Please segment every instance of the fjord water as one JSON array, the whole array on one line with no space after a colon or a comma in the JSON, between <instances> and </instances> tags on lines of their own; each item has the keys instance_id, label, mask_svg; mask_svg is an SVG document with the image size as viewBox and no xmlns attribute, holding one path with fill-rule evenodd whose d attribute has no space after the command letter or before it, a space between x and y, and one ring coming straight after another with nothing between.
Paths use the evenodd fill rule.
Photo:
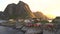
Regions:
<instances>
[{"instance_id":1,"label":"fjord water","mask_svg":"<svg viewBox=\"0 0 60 34\"><path fill-rule=\"evenodd\" d=\"M17 30L9 27L0 26L0 34L23 34L23 32Z\"/></svg>"},{"instance_id":2,"label":"fjord water","mask_svg":"<svg viewBox=\"0 0 60 34\"><path fill-rule=\"evenodd\" d=\"M0 26L0 34L23 34L23 32L17 30L10 27L2 26ZM6 22L6 20L0 20L0 23Z\"/></svg>"},{"instance_id":3,"label":"fjord water","mask_svg":"<svg viewBox=\"0 0 60 34\"><path fill-rule=\"evenodd\" d=\"M10 27L2 26L0 26L0 34L24 34L22 31L14 29ZM56 34L60 34L60 28L57 33L56 32L46 31L48 30L43 30L43 34ZM0 20L0 24L1 23L4 21L5 23L5 20Z\"/></svg>"}]
</instances>

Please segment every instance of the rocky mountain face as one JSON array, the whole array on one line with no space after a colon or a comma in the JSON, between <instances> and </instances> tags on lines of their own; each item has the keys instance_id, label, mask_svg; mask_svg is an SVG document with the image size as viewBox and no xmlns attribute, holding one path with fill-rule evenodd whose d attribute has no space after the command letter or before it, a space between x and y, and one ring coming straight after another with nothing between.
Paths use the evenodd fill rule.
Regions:
<instances>
[{"instance_id":1,"label":"rocky mountain face","mask_svg":"<svg viewBox=\"0 0 60 34\"><path fill-rule=\"evenodd\" d=\"M21 1L20 0L18 4L14 4L14 3L8 5L4 11L5 14L6 12L6 15L10 18L19 18L17 17L24 18L34 18L35 17L33 13L31 11L28 5L25 3Z\"/></svg>"},{"instance_id":2,"label":"rocky mountain face","mask_svg":"<svg viewBox=\"0 0 60 34\"><path fill-rule=\"evenodd\" d=\"M16 11L17 9L16 13L17 15L23 18L34 18L35 16L34 15L27 4L21 1L17 4Z\"/></svg>"},{"instance_id":3,"label":"rocky mountain face","mask_svg":"<svg viewBox=\"0 0 60 34\"><path fill-rule=\"evenodd\" d=\"M9 4L4 11L4 12L7 16L8 17L12 18L12 16L14 16L16 9L16 4L12 3L13 4Z\"/></svg>"},{"instance_id":4,"label":"rocky mountain face","mask_svg":"<svg viewBox=\"0 0 60 34\"><path fill-rule=\"evenodd\" d=\"M14 4L14 3L8 5L4 11L5 18L6 16L8 19L15 18L36 18L47 19L47 18L43 13L39 12L35 12L33 13L30 9L28 5L28 4L25 3L21 1L20 0L18 4Z\"/></svg>"}]
</instances>

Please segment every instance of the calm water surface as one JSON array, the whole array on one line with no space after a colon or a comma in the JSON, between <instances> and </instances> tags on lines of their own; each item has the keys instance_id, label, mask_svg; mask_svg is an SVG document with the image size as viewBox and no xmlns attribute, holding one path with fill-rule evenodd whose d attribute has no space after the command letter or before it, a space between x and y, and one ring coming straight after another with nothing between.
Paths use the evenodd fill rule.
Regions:
<instances>
[{"instance_id":1,"label":"calm water surface","mask_svg":"<svg viewBox=\"0 0 60 34\"><path fill-rule=\"evenodd\" d=\"M0 26L0 34L22 34L24 33L15 29L13 29L9 27Z\"/></svg>"}]
</instances>

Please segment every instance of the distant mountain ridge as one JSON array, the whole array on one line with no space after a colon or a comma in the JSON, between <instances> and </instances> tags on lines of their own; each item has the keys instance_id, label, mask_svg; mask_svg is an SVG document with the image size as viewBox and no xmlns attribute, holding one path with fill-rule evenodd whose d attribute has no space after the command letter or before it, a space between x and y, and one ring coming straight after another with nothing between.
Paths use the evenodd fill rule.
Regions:
<instances>
[{"instance_id":1,"label":"distant mountain ridge","mask_svg":"<svg viewBox=\"0 0 60 34\"><path fill-rule=\"evenodd\" d=\"M48 17L46 16L41 12L33 12L37 19L38 18L39 18L43 20L48 20Z\"/></svg>"}]
</instances>

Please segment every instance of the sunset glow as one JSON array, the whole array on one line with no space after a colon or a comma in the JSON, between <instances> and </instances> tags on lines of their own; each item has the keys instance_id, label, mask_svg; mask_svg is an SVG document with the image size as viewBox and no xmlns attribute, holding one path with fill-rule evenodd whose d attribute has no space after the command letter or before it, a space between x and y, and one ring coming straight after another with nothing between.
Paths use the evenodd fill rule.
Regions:
<instances>
[{"instance_id":1,"label":"sunset glow","mask_svg":"<svg viewBox=\"0 0 60 34\"><path fill-rule=\"evenodd\" d=\"M60 0L21 0L27 3L28 4L29 4L31 10L34 11L40 11L44 13L44 14L50 18L55 18L56 16L60 16L60 9L59 11L60 7Z\"/></svg>"}]
</instances>

